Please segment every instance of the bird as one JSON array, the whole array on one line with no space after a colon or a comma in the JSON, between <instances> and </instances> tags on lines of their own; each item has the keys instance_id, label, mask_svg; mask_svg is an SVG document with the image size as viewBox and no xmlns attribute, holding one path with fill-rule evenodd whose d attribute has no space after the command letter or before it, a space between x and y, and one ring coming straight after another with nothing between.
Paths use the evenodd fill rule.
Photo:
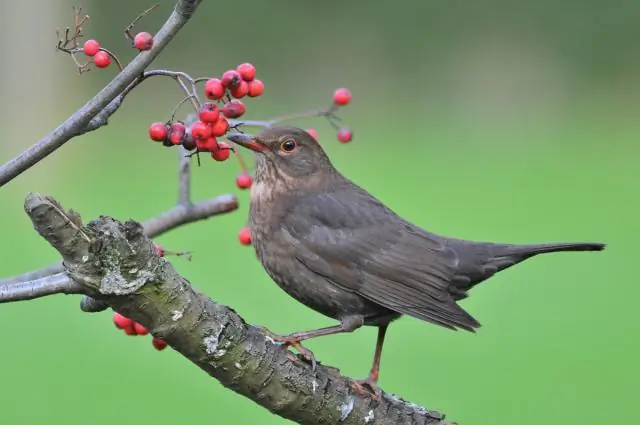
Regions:
<instances>
[{"instance_id":1,"label":"bird","mask_svg":"<svg viewBox=\"0 0 640 425\"><path fill-rule=\"evenodd\" d=\"M602 251L605 243L582 242L527 244L494 243L457 239L430 232L406 220L337 170L318 141L303 129L290 126L278 126L265 129L257 136L240 132L226 134L230 142L255 152L255 174L250 193L249 224L252 243L257 257L270 278L289 295L309 308L339 322L334 326L282 335L263 329L274 341L297 349L306 359L315 361L313 354L301 342L321 336L352 332L364 326L378 327L377 338L372 365L367 378L351 380L352 387L361 394L367 391L377 398L382 393L378 383L383 345L389 324L402 316L408 316L449 329L473 332L482 325L457 303L468 297L470 289L498 273L539 254L566 251Z\"/></svg>"}]
</instances>

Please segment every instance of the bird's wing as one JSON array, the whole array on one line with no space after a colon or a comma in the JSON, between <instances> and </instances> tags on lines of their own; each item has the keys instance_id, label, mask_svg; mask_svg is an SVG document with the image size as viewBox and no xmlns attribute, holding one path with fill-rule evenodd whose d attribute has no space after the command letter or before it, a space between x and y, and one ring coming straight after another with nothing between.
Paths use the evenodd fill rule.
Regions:
<instances>
[{"instance_id":1,"label":"bird's wing","mask_svg":"<svg viewBox=\"0 0 640 425\"><path fill-rule=\"evenodd\" d=\"M446 247L438 237L416 228L396 215L361 189L349 190L307 196L294 205L282 223L282 230L289 233L291 242L296 248L296 259L316 274L321 275L336 285L399 313L408 315L452 329L462 328L470 331L479 326L478 322L458 305L448 291L458 260L455 252Z\"/></svg>"}]
</instances>

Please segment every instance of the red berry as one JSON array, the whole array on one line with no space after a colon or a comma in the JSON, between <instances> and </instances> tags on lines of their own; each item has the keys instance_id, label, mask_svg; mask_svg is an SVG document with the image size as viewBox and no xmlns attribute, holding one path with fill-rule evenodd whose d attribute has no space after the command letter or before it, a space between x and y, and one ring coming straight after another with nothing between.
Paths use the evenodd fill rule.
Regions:
<instances>
[{"instance_id":1,"label":"red berry","mask_svg":"<svg viewBox=\"0 0 640 425\"><path fill-rule=\"evenodd\" d=\"M248 96L251 97L256 97L261 96L264 90L264 84L261 80L257 79L254 80L248 83L249 89Z\"/></svg>"},{"instance_id":2,"label":"red berry","mask_svg":"<svg viewBox=\"0 0 640 425\"><path fill-rule=\"evenodd\" d=\"M137 335L135 328L135 325L133 325L129 327L123 329L126 335L133 336Z\"/></svg>"},{"instance_id":3,"label":"red berry","mask_svg":"<svg viewBox=\"0 0 640 425\"><path fill-rule=\"evenodd\" d=\"M352 131L347 128L342 128L338 131L337 136L338 140L343 143L347 143L351 141L353 137L353 135Z\"/></svg>"},{"instance_id":4,"label":"red berry","mask_svg":"<svg viewBox=\"0 0 640 425\"><path fill-rule=\"evenodd\" d=\"M161 142L165 140L167 136L168 130L167 125L161 122L157 122L152 124L149 128L149 137L154 141Z\"/></svg>"},{"instance_id":5,"label":"red berry","mask_svg":"<svg viewBox=\"0 0 640 425\"><path fill-rule=\"evenodd\" d=\"M216 149L214 149L211 153L212 158L217 161L223 161L227 160L230 156L231 151L231 147L227 143L223 142L218 142L217 145Z\"/></svg>"},{"instance_id":6,"label":"red berry","mask_svg":"<svg viewBox=\"0 0 640 425\"><path fill-rule=\"evenodd\" d=\"M241 116L246 112L246 108L243 102L237 99L234 99L224 105L222 109L222 113L228 118L237 118Z\"/></svg>"},{"instance_id":7,"label":"red berry","mask_svg":"<svg viewBox=\"0 0 640 425\"><path fill-rule=\"evenodd\" d=\"M199 111L199 117L202 122L209 123L213 123L217 121L220 115L220 111L217 105L211 102L207 102L202 105Z\"/></svg>"},{"instance_id":8,"label":"red berry","mask_svg":"<svg viewBox=\"0 0 640 425\"><path fill-rule=\"evenodd\" d=\"M229 124L226 118L222 117L221 117L211 126L212 135L216 137L220 137L225 135L229 129Z\"/></svg>"},{"instance_id":9,"label":"red berry","mask_svg":"<svg viewBox=\"0 0 640 425\"><path fill-rule=\"evenodd\" d=\"M152 35L147 32L141 32L135 35L134 42L134 47L139 50L142 51L150 50L154 43L154 39Z\"/></svg>"},{"instance_id":10,"label":"red berry","mask_svg":"<svg viewBox=\"0 0 640 425\"><path fill-rule=\"evenodd\" d=\"M127 318L119 313L115 312L113 316L113 321L115 325L118 329L125 329L130 328L134 326L134 321L131 319Z\"/></svg>"},{"instance_id":11,"label":"red berry","mask_svg":"<svg viewBox=\"0 0 640 425\"><path fill-rule=\"evenodd\" d=\"M241 229L239 233L238 234L238 238L241 244L246 246L251 244L251 232L249 227L244 227L246 228Z\"/></svg>"},{"instance_id":12,"label":"red berry","mask_svg":"<svg viewBox=\"0 0 640 425\"><path fill-rule=\"evenodd\" d=\"M183 142L186 131L186 127L183 122L178 121L173 123L172 122L169 133L169 138L170 142L174 145L178 145Z\"/></svg>"},{"instance_id":13,"label":"red berry","mask_svg":"<svg viewBox=\"0 0 640 425\"><path fill-rule=\"evenodd\" d=\"M99 52L100 48L100 44L96 40L90 39L85 42L83 46L83 50L85 54L86 55L91 57L95 55Z\"/></svg>"},{"instance_id":14,"label":"red berry","mask_svg":"<svg viewBox=\"0 0 640 425\"><path fill-rule=\"evenodd\" d=\"M237 66L236 70L240 76L243 80L248 82L253 80L255 78L256 74L256 70L255 66L249 63L244 63Z\"/></svg>"},{"instance_id":15,"label":"red berry","mask_svg":"<svg viewBox=\"0 0 640 425\"><path fill-rule=\"evenodd\" d=\"M109 66L111 62L111 58L110 57L106 52L102 51L98 51L93 57L94 62L97 68L105 68Z\"/></svg>"},{"instance_id":16,"label":"red berry","mask_svg":"<svg viewBox=\"0 0 640 425\"><path fill-rule=\"evenodd\" d=\"M212 78L205 83L204 90L206 97L212 100L217 100L223 97L225 93L225 87L220 80L216 78Z\"/></svg>"},{"instance_id":17,"label":"red berry","mask_svg":"<svg viewBox=\"0 0 640 425\"><path fill-rule=\"evenodd\" d=\"M243 173L239 175L238 175L236 179L236 184L238 188L243 189L247 189L251 187L253 182L253 179L251 175L247 173Z\"/></svg>"},{"instance_id":18,"label":"red berry","mask_svg":"<svg viewBox=\"0 0 640 425\"><path fill-rule=\"evenodd\" d=\"M229 70L224 72L221 78L221 82L223 86L228 88L232 88L238 85L242 79L239 73L235 70Z\"/></svg>"},{"instance_id":19,"label":"red berry","mask_svg":"<svg viewBox=\"0 0 640 425\"><path fill-rule=\"evenodd\" d=\"M211 136L211 128L205 123L201 121L197 121L192 125L191 132L192 136L196 139L205 139Z\"/></svg>"},{"instance_id":20,"label":"red berry","mask_svg":"<svg viewBox=\"0 0 640 425\"><path fill-rule=\"evenodd\" d=\"M147 335L149 332L145 327L140 324L136 322L134 324L134 329L137 335Z\"/></svg>"},{"instance_id":21,"label":"red berry","mask_svg":"<svg viewBox=\"0 0 640 425\"><path fill-rule=\"evenodd\" d=\"M306 132L317 141L319 140L319 137L317 131L311 128L307 128L309 129L306 129Z\"/></svg>"},{"instance_id":22,"label":"red berry","mask_svg":"<svg viewBox=\"0 0 640 425\"><path fill-rule=\"evenodd\" d=\"M335 104L337 105L344 106L348 104L351 100L352 96L351 92L348 89L344 88L339 88L334 92L333 99Z\"/></svg>"},{"instance_id":23,"label":"red berry","mask_svg":"<svg viewBox=\"0 0 640 425\"><path fill-rule=\"evenodd\" d=\"M152 340L152 344L155 349L159 351L160 351L166 348L167 347L167 343L160 339L154 337Z\"/></svg>"},{"instance_id":24,"label":"red berry","mask_svg":"<svg viewBox=\"0 0 640 425\"><path fill-rule=\"evenodd\" d=\"M197 139L196 144L197 147L199 151L204 152L212 152L216 150L217 148L217 141L215 137L209 137L205 139Z\"/></svg>"},{"instance_id":25,"label":"red berry","mask_svg":"<svg viewBox=\"0 0 640 425\"><path fill-rule=\"evenodd\" d=\"M240 81L238 85L233 88L230 89L230 93L234 98L239 99L245 96L249 93L249 85L246 81L242 80L244 81Z\"/></svg>"}]
</instances>

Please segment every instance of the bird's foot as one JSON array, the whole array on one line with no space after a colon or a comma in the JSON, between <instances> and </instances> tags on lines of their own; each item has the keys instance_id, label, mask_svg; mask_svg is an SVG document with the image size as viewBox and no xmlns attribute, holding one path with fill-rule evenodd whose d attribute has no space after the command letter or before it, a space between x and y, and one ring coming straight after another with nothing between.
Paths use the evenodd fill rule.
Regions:
<instances>
[{"instance_id":1,"label":"bird's foot","mask_svg":"<svg viewBox=\"0 0 640 425\"><path fill-rule=\"evenodd\" d=\"M368 393L375 401L380 402L381 400L382 390L377 384L377 380L373 379L370 375L368 378L359 380L351 380L350 384L355 393L361 396L366 396Z\"/></svg>"},{"instance_id":2,"label":"bird's foot","mask_svg":"<svg viewBox=\"0 0 640 425\"><path fill-rule=\"evenodd\" d=\"M289 347L295 348L303 359L309 363L312 367L312 372L315 373L317 366L317 362L313 353L313 352L302 345L300 339L290 335L286 336L275 334L270 331L264 327L261 328L261 330L266 336L269 339L275 343L286 349Z\"/></svg>"}]
</instances>

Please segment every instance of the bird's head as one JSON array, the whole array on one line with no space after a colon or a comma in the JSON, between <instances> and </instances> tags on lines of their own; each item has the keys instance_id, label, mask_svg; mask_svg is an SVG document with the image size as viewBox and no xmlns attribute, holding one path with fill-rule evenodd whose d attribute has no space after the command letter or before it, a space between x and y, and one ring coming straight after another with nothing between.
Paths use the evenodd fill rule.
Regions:
<instances>
[{"instance_id":1,"label":"bird's head","mask_svg":"<svg viewBox=\"0 0 640 425\"><path fill-rule=\"evenodd\" d=\"M256 136L238 133L230 134L226 136L231 142L256 152L256 179L269 178L282 178L286 180L302 180L333 173L334 168L326 154L318 142L308 133L302 129L288 126L268 128Z\"/></svg>"}]
</instances>

